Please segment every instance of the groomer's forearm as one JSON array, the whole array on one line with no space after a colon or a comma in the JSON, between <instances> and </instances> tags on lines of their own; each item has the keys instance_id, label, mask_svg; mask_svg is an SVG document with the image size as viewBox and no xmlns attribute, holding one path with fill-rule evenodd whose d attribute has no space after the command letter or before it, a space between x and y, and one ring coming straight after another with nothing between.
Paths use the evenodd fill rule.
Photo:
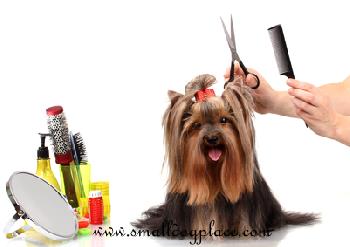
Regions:
<instances>
[{"instance_id":1,"label":"groomer's forearm","mask_svg":"<svg viewBox=\"0 0 350 247\"><path fill-rule=\"evenodd\" d=\"M338 83L331 83L320 86L319 88L322 94L326 95L330 98L334 108L337 112L341 114L346 116L350 116L350 76L343 81ZM289 96L287 92L283 91L277 91L275 95L276 99L275 98L275 103L270 109L270 113L286 116L293 117L297 117L293 103L291 101L291 96Z\"/></svg>"},{"instance_id":2,"label":"groomer's forearm","mask_svg":"<svg viewBox=\"0 0 350 247\"><path fill-rule=\"evenodd\" d=\"M350 146L350 116L339 115L338 117L338 121L337 121L335 134L336 135L332 138L346 145Z\"/></svg>"},{"instance_id":3,"label":"groomer's forearm","mask_svg":"<svg viewBox=\"0 0 350 247\"><path fill-rule=\"evenodd\" d=\"M296 114L295 110L295 106L293 104L291 100L291 96L285 91L278 91L275 93L275 97L276 97L274 101L275 102L273 106L271 107L270 112L271 113L281 115L281 116L298 117Z\"/></svg>"},{"instance_id":4,"label":"groomer's forearm","mask_svg":"<svg viewBox=\"0 0 350 247\"><path fill-rule=\"evenodd\" d=\"M350 77L346 78L343 82L326 84L319 87L322 93L326 95L330 98L334 108L338 113L348 116L350 116Z\"/></svg>"}]
</instances>

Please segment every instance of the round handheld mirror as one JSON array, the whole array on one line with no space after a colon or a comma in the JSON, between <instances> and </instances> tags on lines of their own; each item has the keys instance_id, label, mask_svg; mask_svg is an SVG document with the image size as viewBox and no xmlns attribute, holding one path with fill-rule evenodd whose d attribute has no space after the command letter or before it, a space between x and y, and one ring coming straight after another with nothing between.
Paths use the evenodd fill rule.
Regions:
<instances>
[{"instance_id":1,"label":"round handheld mirror","mask_svg":"<svg viewBox=\"0 0 350 247\"><path fill-rule=\"evenodd\" d=\"M78 230L78 223L76 215L64 196L44 180L33 174L26 172L15 172L9 179L6 186L7 193L11 201L15 208L16 213L6 226L4 230L7 234L8 239L24 232L32 227L39 232L51 239L58 240L63 240L73 238L76 234ZM29 224L24 226L12 233L8 233L13 224L21 218L23 219Z\"/></svg>"}]
</instances>

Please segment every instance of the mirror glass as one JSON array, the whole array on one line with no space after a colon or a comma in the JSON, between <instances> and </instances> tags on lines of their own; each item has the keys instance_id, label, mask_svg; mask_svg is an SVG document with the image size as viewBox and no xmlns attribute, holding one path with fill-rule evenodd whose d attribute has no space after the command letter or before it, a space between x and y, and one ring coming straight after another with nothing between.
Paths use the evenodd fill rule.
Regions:
<instances>
[{"instance_id":1,"label":"mirror glass","mask_svg":"<svg viewBox=\"0 0 350 247\"><path fill-rule=\"evenodd\" d=\"M44 180L32 174L24 172L19 172L12 175L7 184L8 188L9 197L13 199L27 215L28 219L32 220L35 225L43 229L41 232L51 238L56 237L59 239L68 239L74 237L78 229L76 215L71 207L59 192L58 192Z\"/></svg>"}]
</instances>

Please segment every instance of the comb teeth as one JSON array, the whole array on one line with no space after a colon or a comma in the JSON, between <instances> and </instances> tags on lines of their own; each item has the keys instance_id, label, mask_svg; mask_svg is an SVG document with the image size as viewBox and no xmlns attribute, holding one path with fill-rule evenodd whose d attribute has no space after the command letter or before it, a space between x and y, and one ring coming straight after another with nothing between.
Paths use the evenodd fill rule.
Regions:
<instances>
[{"instance_id":1,"label":"comb teeth","mask_svg":"<svg viewBox=\"0 0 350 247\"><path fill-rule=\"evenodd\" d=\"M72 159L71 146L70 147L69 136L68 125L66 119L66 118L63 112L60 113L56 115L48 115L48 128L54 148L55 157L56 159L56 163L62 164L64 163L68 163L73 160Z\"/></svg>"},{"instance_id":2,"label":"comb teeth","mask_svg":"<svg viewBox=\"0 0 350 247\"><path fill-rule=\"evenodd\" d=\"M285 75L289 78L295 78L293 70L289 56L288 51L287 45L285 39L281 25L277 25L268 29L274 52L275 57L279 71L280 75Z\"/></svg>"},{"instance_id":3,"label":"comb teeth","mask_svg":"<svg viewBox=\"0 0 350 247\"><path fill-rule=\"evenodd\" d=\"M80 133L79 132L75 134L74 135L73 137L74 141L76 150L77 158L80 164L83 163L88 163L88 158L86 148L86 146L82 137Z\"/></svg>"}]
</instances>

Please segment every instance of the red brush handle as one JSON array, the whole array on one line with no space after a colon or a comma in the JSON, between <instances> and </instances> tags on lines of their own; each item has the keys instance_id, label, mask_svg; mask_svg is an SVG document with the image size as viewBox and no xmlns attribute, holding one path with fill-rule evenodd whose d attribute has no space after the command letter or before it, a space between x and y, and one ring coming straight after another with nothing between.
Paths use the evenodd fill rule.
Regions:
<instances>
[{"instance_id":1,"label":"red brush handle","mask_svg":"<svg viewBox=\"0 0 350 247\"><path fill-rule=\"evenodd\" d=\"M55 116L60 114L64 111L63 110L62 106L55 106L48 108L46 111L48 116Z\"/></svg>"},{"instance_id":2,"label":"red brush handle","mask_svg":"<svg viewBox=\"0 0 350 247\"><path fill-rule=\"evenodd\" d=\"M71 152L69 152L65 154L55 154L55 160L56 164L67 165L69 165L72 160L73 160L73 156L72 156Z\"/></svg>"}]
</instances>

